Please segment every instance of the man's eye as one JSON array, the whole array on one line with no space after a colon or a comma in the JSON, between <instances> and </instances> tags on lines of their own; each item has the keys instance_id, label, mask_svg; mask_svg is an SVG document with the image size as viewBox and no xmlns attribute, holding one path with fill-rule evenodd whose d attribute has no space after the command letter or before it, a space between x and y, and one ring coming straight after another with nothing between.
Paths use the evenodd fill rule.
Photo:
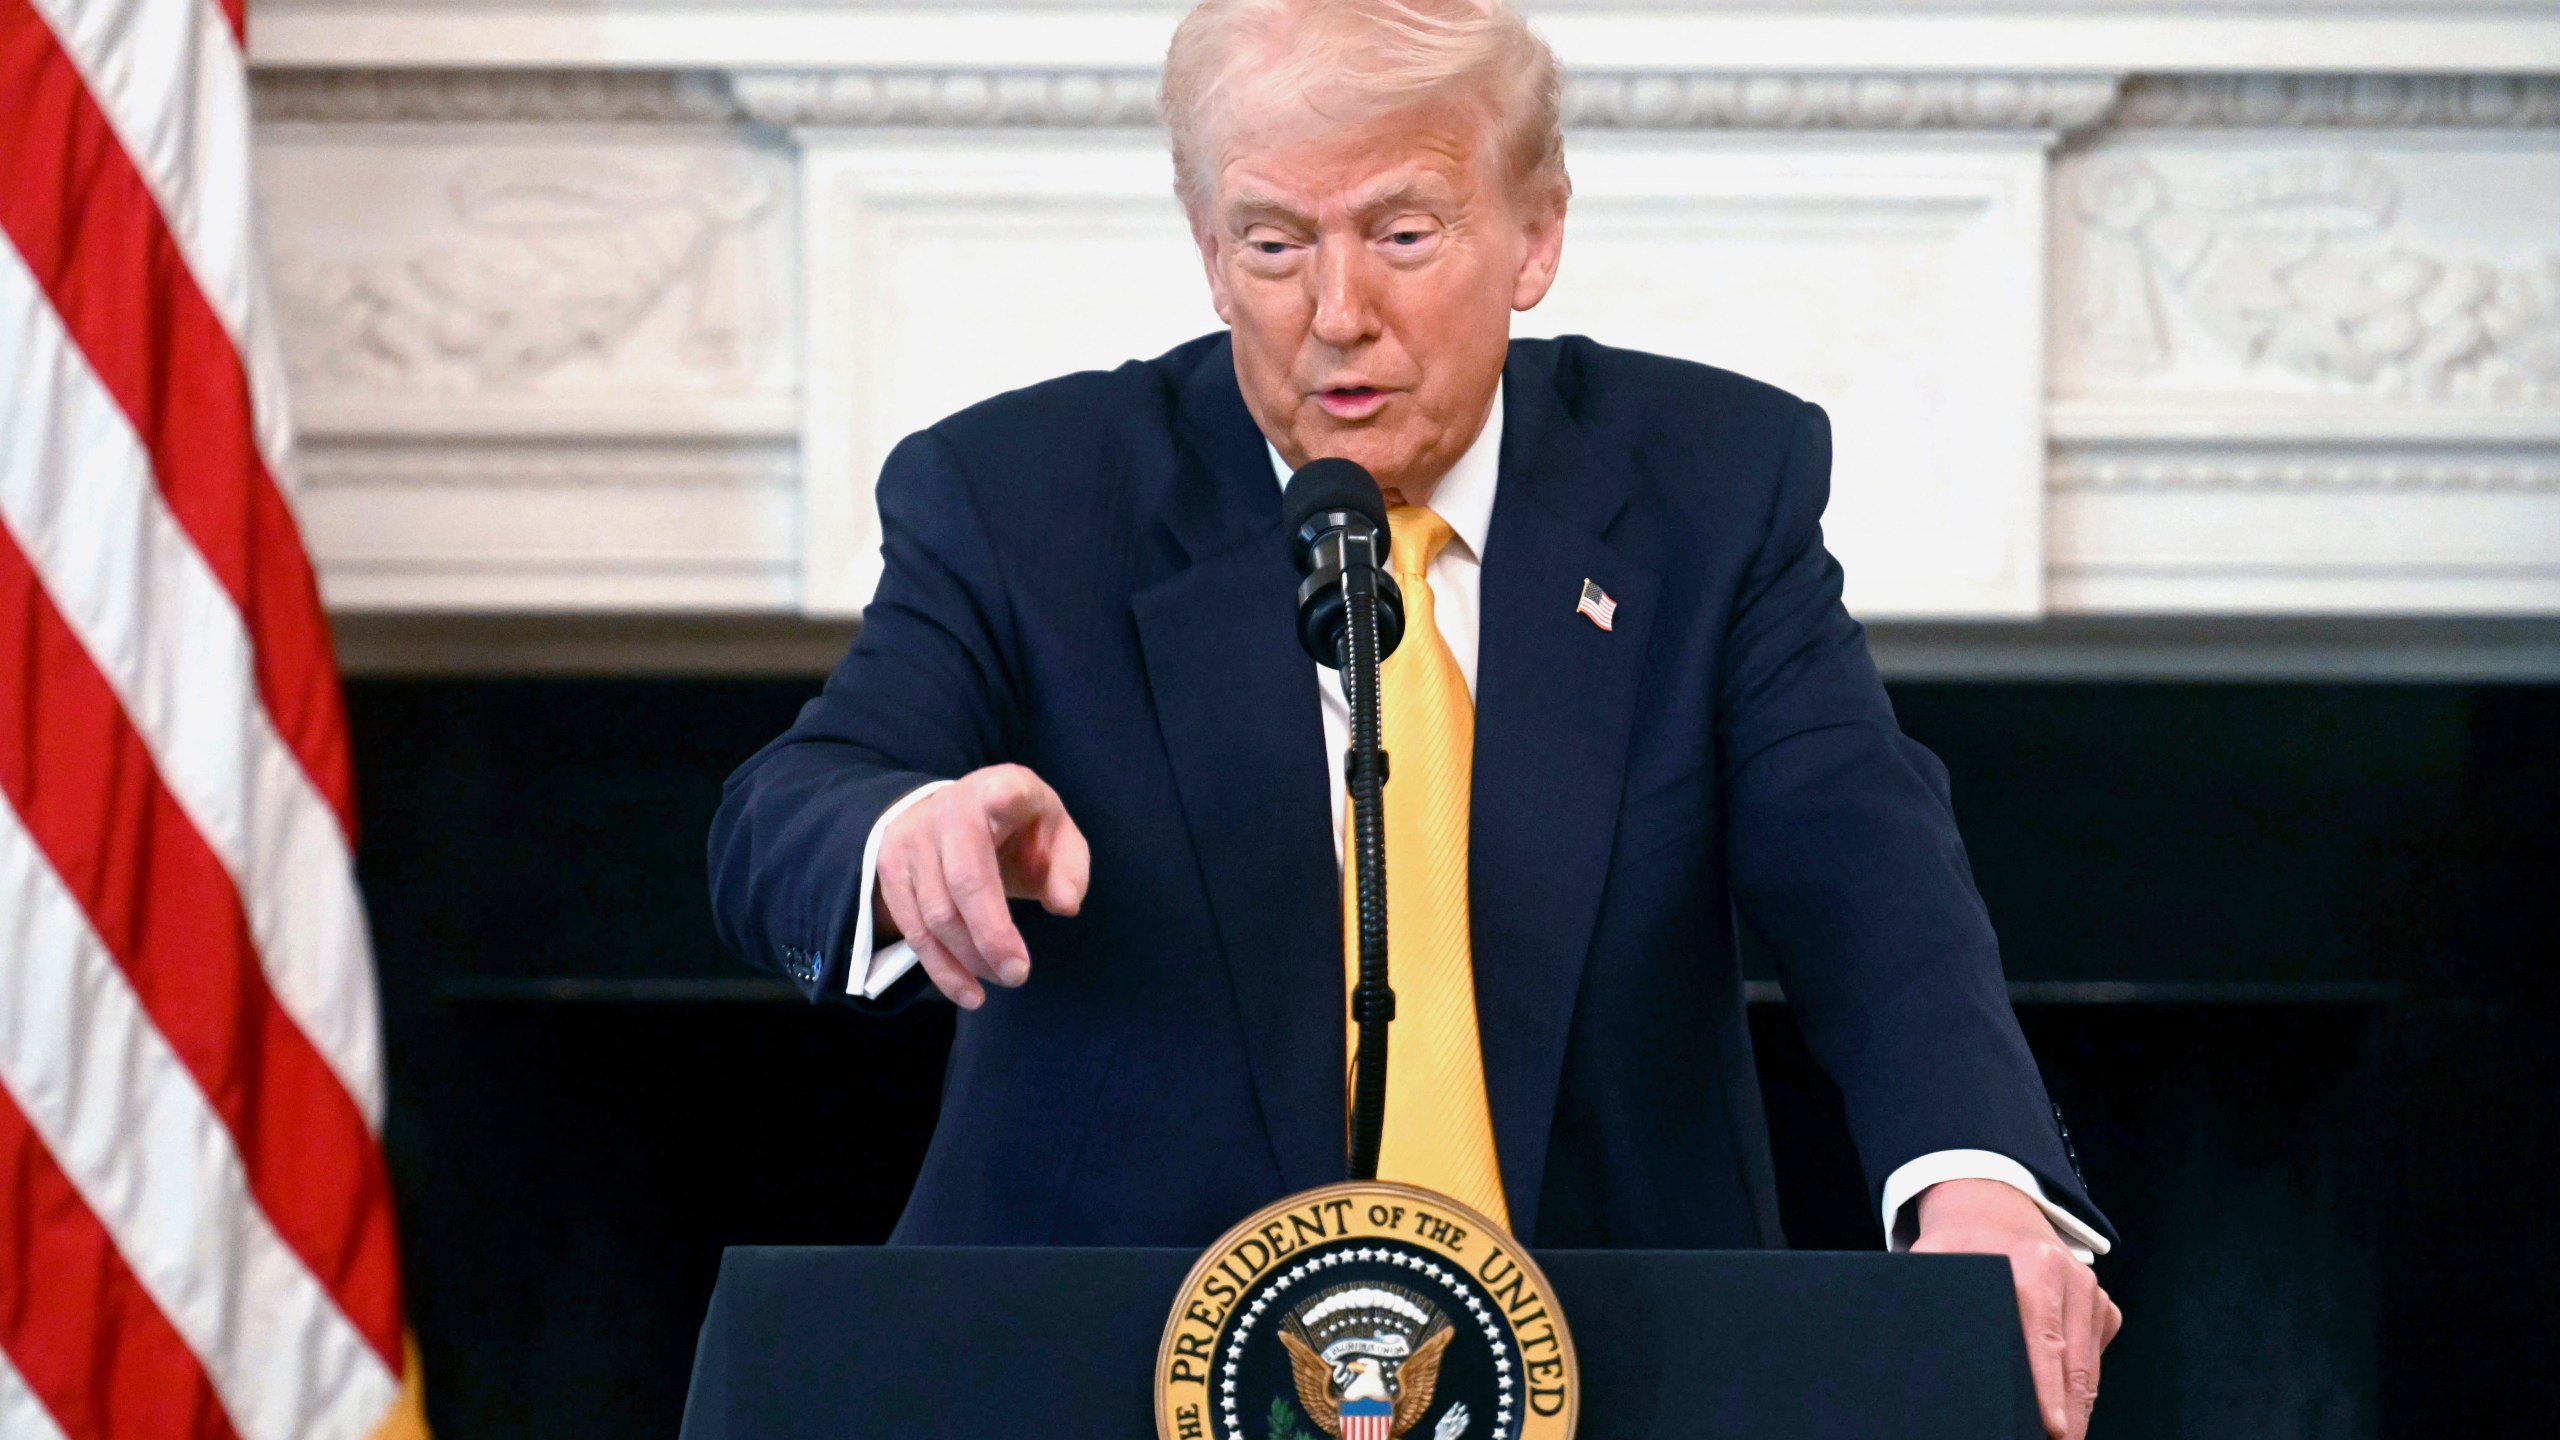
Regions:
<instances>
[{"instance_id":1,"label":"man's eye","mask_svg":"<svg viewBox=\"0 0 2560 1440\"><path fill-rule=\"evenodd\" d=\"M1255 251L1268 256L1284 255L1289 247L1286 242L1265 240L1251 242Z\"/></svg>"},{"instance_id":2,"label":"man's eye","mask_svg":"<svg viewBox=\"0 0 2560 1440\"><path fill-rule=\"evenodd\" d=\"M1391 233L1389 238L1394 243L1401 246L1409 246L1421 243L1426 238L1424 232L1417 230L1404 230Z\"/></svg>"}]
</instances>

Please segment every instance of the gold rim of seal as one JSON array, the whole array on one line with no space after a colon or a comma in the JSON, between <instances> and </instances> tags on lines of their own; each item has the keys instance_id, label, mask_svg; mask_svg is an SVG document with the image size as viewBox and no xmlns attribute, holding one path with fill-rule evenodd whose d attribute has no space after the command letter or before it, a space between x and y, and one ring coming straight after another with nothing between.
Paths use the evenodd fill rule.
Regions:
<instances>
[{"instance_id":1,"label":"gold rim of seal","mask_svg":"<svg viewBox=\"0 0 2560 1440\"><path fill-rule=\"evenodd\" d=\"M1563 1436L1571 1437L1576 1432L1581 1393L1577 1354L1561 1303L1550 1281L1527 1250L1508 1229L1461 1202L1442 1193L1392 1180L1346 1180L1302 1191L1277 1199L1233 1225L1201 1253L1179 1287L1163 1332L1150 1381L1157 1436L1172 1436L1164 1379L1183 1320L1183 1304L1203 1282L1216 1261L1225 1256L1235 1243L1258 1232L1264 1225L1306 1205L1344 1196L1389 1196L1428 1203L1454 1220L1463 1221L1479 1234L1499 1237L1538 1295L1544 1298L1555 1327L1564 1368L1566 1400L1561 1416ZM1387 1232L1420 1248L1433 1249L1428 1241ZM1223 1319L1217 1331L1222 1337L1228 1325Z\"/></svg>"}]
</instances>

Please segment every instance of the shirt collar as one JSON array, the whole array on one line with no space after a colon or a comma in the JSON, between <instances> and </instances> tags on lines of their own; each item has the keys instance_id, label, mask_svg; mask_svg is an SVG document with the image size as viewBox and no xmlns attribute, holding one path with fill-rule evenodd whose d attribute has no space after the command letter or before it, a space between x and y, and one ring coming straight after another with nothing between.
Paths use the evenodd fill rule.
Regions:
<instances>
[{"instance_id":1,"label":"shirt collar","mask_svg":"<svg viewBox=\"0 0 2560 1440\"><path fill-rule=\"evenodd\" d=\"M1480 563L1497 487L1504 416L1503 385L1498 379L1489 412L1478 435L1441 480L1429 505L1451 529L1452 535ZM1277 451L1265 441L1276 478L1285 487L1293 473Z\"/></svg>"}]
</instances>

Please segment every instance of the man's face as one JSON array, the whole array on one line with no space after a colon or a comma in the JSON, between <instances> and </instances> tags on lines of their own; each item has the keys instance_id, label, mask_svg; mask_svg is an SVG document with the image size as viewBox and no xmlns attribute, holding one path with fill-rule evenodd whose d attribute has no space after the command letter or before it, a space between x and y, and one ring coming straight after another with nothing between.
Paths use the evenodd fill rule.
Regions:
<instances>
[{"instance_id":1,"label":"man's face","mask_svg":"<svg viewBox=\"0 0 2560 1440\"><path fill-rule=\"evenodd\" d=\"M1242 394L1260 429L1293 468L1323 456L1353 459L1412 503L1420 503L1478 434L1505 361L1511 311L1535 306L1552 283L1561 246L1563 212L1522 214L1473 114L1453 108L1405 112L1350 130L1263 125L1247 110L1224 156L1210 212L1193 221L1218 313L1230 326Z\"/></svg>"}]
</instances>

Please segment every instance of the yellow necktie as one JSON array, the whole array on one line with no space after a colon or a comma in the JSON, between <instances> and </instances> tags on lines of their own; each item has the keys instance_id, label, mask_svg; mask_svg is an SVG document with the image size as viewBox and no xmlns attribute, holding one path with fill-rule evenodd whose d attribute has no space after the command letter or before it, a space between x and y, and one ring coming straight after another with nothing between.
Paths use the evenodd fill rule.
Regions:
<instances>
[{"instance_id":1,"label":"yellow necktie","mask_svg":"<svg viewBox=\"0 0 2560 1440\"><path fill-rule=\"evenodd\" d=\"M1388 871L1390 980L1396 999L1378 1177L1439 1191L1508 1226L1484 1077L1472 968L1468 875L1474 706L1462 673L1436 625L1427 567L1453 535L1446 521L1425 506L1391 508L1392 564L1403 599L1405 636L1381 669L1382 741L1391 769L1384 791ZM1345 864L1346 995L1357 978L1357 900L1352 865ZM1350 1054L1357 1055L1357 1032L1345 1009ZM1349 806L1345 803L1345 855L1349 856Z\"/></svg>"}]
</instances>

